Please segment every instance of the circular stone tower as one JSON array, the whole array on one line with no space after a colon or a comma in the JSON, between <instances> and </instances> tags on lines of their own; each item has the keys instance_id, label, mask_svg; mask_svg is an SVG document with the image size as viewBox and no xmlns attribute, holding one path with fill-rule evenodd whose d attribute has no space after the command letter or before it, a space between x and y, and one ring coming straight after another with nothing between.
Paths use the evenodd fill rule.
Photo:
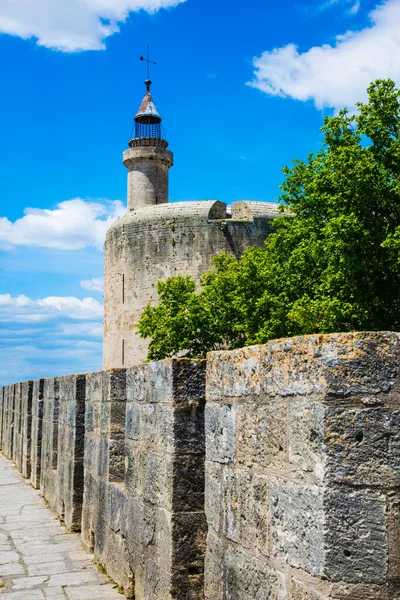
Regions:
<instances>
[{"instance_id":1,"label":"circular stone tower","mask_svg":"<svg viewBox=\"0 0 400 600\"><path fill-rule=\"evenodd\" d=\"M173 154L167 149L168 143L164 138L161 122L162 120L156 108L151 95L150 89L152 82L149 80L145 80L146 92L139 109L134 119L134 137L128 142L129 148L123 153L123 162L128 171L128 210L135 210L144 206L163 204L168 202L168 172L173 163Z\"/></svg>"},{"instance_id":2,"label":"circular stone tower","mask_svg":"<svg viewBox=\"0 0 400 600\"><path fill-rule=\"evenodd\" d=\"M248 246L261 245L270 231L271 221L278 213L276 204L244 201L232 203L232 211L228 213L226 205L215 200L168 203L168 172L173 163L173 155L167 148L168 144L162 131L161 118L154 104L150 91L151 81L146 81L146 92L134 122L134 137L128 142L129 148L123 153L123 162L128 170L128 212L115 221L108 230L104 250L104 326L103 369L134 366L147 358L148 341L139 337L136 326L145 305L157 302L157 281L179 274L190 275L198 284L202 273L210 268L212 258L223 251L238 258Z\"/></svg>"}]
</instances>

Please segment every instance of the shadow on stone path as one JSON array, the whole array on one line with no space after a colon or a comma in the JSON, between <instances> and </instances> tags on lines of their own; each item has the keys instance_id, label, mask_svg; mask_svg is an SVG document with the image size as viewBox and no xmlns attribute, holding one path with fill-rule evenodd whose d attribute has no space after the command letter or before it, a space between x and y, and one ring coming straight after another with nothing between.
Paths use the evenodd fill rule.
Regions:
<instances>
[{"instance_id":1,"label":"shadow on stone path","mask_svg":"<svg viewBox=\"0 0 400 600\"><path fill-rule=\"evenodd\" d=\"M78 534L66 533L65 529L50 510L46 506L38 491L34 490L20 475L12 463L0 453L0 597L5 600L120 600L124 598L98 569L93 562L93 555L87 553L82 549Z\"/></svg>"}]
</instances>

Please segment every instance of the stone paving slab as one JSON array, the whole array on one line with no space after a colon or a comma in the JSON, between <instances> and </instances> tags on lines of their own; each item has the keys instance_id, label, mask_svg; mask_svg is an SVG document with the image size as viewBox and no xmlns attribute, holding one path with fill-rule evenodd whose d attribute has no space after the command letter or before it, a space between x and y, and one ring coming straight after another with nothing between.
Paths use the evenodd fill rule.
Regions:
<instances>
[{"instance_id":1,"label":"stone paving slab","mask_svg":"<svg viewBox=\"0 0 400 600\"><path fill-rule=\"evenodd\" d=\"M120 600L124 598L98 569L93 561L93 555L84 552L81 545L79 535L68 533L55 516L45 505L38 492L31 487L28 481L24 480L12 463L0 454L0 596L3 600Z\"/></svg>"}]
</instances>

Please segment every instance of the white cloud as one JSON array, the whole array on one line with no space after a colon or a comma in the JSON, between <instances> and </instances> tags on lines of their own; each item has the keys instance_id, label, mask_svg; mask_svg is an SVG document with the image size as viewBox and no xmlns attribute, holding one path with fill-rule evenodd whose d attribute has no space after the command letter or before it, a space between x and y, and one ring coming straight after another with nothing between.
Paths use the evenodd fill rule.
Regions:
<instances>
[{"instance_id":1,"label":"white cloud","mask_svg":"<svg viewBox=\"0 0 400 600\"><path fill-rule=\"evenodd\" d=\"M255 79L248 84L270 95L292 98L303 101L312 100L317 108L330 107L337 109L344 107L352 108L357 101L365 100L367 86L377 78L391 78L400 84L400 0L389 0L377 6L370 14L371 26L356 32L350 31L336 37L336 42L333 46L329 45L315 46L302 53L292 44L265 52L259 57L254 59Z\"/></svg>"},{"instance_id":2,"label":"white cloud","mask_svg":"<svg viewBox=\"0 0 400 600\"><path fill-rule=\"evenodd\" d=\"M356 0L352 5L350 9L349 8L349 13L352 15L354 15L358 13L360 9L361 3L359 0Z\"/></svg>"},{"instance_id":3,"label":"white cloud","mask_svg":"<svg viewBox=\"0 0 400 600\"><path fill-rule=\"evenodd\" d=\"M31 208L26 208L24 216L12 223L7 217L0 217L0 244L3 249L9 249L15 246L32 246L65 250L78 250L87 247L94 247L100 250L102 249L107 229L116 218L126 212L122 202L117 201L92 202L77 198L59 203L55 210Z\"/></svg>"},{"instance_id":4,"label":"white cloud","mask_svg":"<svg viewBox=\"0 0 400 600\"><path fill-rule=\"evenodd\" d=\"M76 323L63 324L61 327L63 334L67 337L91 337L89 338L96 337L101 338L103 335L103 326L101 322L93 322L91 323L84 323L74 324Z\"/></svg>"},{"instance_id":5,"label":"white cloud","mask_svg":"<svg viewBox=\"0 0 400 600\"><path fill-rule=\"evenodd\" d=\"M36 38L38 45L66 52L71 52L83 50L100 50L105 48L104 41L108 36L119 31L119 24L125 21L131 12L136 12L143 10L152 13L162 8L167 8L176 6L186 0L0 0L0 33L10 34L25 39Z\"/></svg>"},{"instance_id":6,"label":"white cloud","mask_svg":"<svg viewBox=\"0 0 400 600\"><path fill-rule=\"evenodd\" d=\"M101 292L103 292L104 284L104 279L102 278L92 278L94 279L86 280L81 280L80 282L80 286L84 289L92 291Z\"/></svg>"},{"instance_id":7,"label":"white cloud","mask_svg":"<svg viewBox=\"0 0 400 600\"><path fill-rule=\"evenodd\" d=\"M14 298L9 294L1 294L0 299L0 352L3 359L0 363L0 385L7 383L77 372L83 373L101 368L102 339L102 323L103 307L98 301L90 297L79 299L75 297L48 297L36 300L23 295Z\"/></svg>"},{"instance_id":8,"label":"white cloud","mask_svg":"<svg viewBox=\"0 0 400 600\"><path fill-rule=\"evenodd\" d=\"M0 294L0 322L24 323L41 322L48 321L54 319L93 320L102 320L103 310L102 304L95 299L90 297L85 298L81 300L75 297L60 297L52 296L37 300L34 300L24 295L13 297L9 294Z\"/></svg>"}]
</instances>

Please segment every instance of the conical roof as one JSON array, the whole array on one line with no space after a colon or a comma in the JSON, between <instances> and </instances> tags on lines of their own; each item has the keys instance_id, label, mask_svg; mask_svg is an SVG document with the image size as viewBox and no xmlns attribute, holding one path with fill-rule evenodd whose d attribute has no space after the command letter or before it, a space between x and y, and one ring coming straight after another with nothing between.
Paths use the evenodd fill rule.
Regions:
<instances>
[{"instance_id":1,"label":"conical roof","mask_svg":"<svg viewBox=\"0 0 400 600\"><path fill-rule=\"evenodd\" d=\"M136 122L140 122L142 119L146 119L151 118L153 123L160 123L162 119L155 105L150 91L150 87L152 82L150 80L146 80L145 82L147 89L138 111L134 118Z\"/></svg>"}]
</instances>

